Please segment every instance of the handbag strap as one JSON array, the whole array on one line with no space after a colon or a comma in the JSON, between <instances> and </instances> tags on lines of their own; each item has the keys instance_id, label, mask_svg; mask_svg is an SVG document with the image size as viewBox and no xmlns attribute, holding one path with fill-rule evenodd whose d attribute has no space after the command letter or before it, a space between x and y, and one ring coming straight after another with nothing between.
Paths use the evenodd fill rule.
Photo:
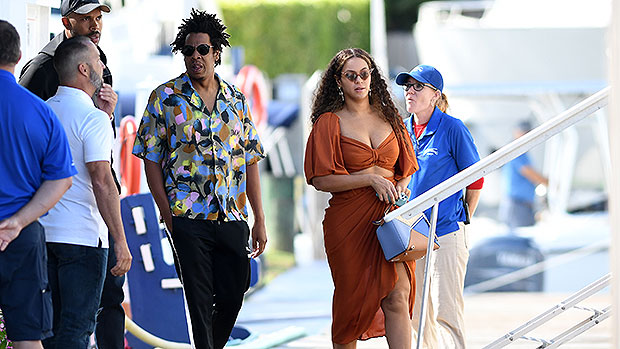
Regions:
<instances>
[{"instance_id":1,"label":"handbag strap","mask_svg":"<svg viewBox=\"0 0 620 349\"><path fill-rule=\"evenodd\" d=\"M373 220L372 223L374 225L380 226L381 225L384 223L384 217L390 212L392 207L396 205L391 204L387 206L383 215L381 218L377 220Z\"/></svg>"}]
</instances>

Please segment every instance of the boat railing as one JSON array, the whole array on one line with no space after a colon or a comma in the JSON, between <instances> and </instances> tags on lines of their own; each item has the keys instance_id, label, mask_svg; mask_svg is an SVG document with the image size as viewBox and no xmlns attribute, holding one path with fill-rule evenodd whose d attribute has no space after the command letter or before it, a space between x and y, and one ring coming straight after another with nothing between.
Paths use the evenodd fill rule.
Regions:
<instances>
[{"instance_id":1,"label":"boat railing","mask_svg":"<svg viewBox=\"0 0 620 349\"><path fill-rule=\"evenodd\" d=\"M424 211L464 188L470 184L496 170L517 157L540 144L569 127L581 121L598 110L606 106L608 102L608 97L610 88L606 87L579 103L542 124L521 137L513 141L464 170L458 173L385 216L385 222L389 221L401 215L405 218L410 218Z\"/></svg>"}]
</instances>

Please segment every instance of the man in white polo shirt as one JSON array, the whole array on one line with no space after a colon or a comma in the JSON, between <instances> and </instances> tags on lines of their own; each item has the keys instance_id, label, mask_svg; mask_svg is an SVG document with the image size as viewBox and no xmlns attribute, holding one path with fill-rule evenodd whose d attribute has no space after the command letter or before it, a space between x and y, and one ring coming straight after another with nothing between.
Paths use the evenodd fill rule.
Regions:
<instances>
[{"instance_id":1,"label":"man in white polo shirt","mask_svg":"<svg viewBox=\"0 0 620 349\"><path fill-rule=\"evenodd\" d=\"M48 271L54 310L53 325L54 336L43 342L45 348L87 348L89 338L93 331L107 265L108 231L114 240L117 263L111 270L113 275L122 275L128 271L131 263L131 256L127 245L121 220L119 198L110 170L110 154L113 143L113 134L110 128L108 115L94 105L92 98L102 86L102 75L104 66L100 59L97 47L86 37L81 36L65 40L58 47L53 59L60 83L57 93L46 102L59 117L65 130L78 174L73 177L73 185L41 222L45 228L48 254Z\"/></svg>"}]
</instances>

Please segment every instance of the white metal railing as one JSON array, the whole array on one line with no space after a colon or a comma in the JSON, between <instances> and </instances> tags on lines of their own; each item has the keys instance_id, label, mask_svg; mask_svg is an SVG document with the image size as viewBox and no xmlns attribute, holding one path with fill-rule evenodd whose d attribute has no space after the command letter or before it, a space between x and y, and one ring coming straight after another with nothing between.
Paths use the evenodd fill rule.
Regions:
<instances>
[{"instance_id":1,"label":"white metal railing","mask_svg":"<svg viewBox=\"0 0 620 349\"><path fill-rule=\"evenodd\" d=\"M611 315L611 306L601 309L596 309L578 305L584 300L605 288L610 284L611 278L611 274L607 274L598 280L583 288L560 303L554 306L515 329L507 333L482 349L495 349L502 348L513 343L518 339L523 339L535 342L542 343L538 348L556 348L569 341L607 318ZM546 339L527 336L525 335L541 326L548 321L571 309L575 309L584 310L592 313L579 323L573 326L551 339Z\"/></svg>"},{"instance_id":2,"label":"white metal railing","mask_svg":"<svg viewBox=\"0 0 620 349\"><path fill-rule=\"evenodd\" d=\"M606 87L583 101L537 127L523 136L517 139L464 170L458 173L402 206L386 215L383 219L387 222L401 215L408 219L424 211L484 176L499 168L510 161L585 118L606 105L610 88Z\"/></svg>"}]
</instances>

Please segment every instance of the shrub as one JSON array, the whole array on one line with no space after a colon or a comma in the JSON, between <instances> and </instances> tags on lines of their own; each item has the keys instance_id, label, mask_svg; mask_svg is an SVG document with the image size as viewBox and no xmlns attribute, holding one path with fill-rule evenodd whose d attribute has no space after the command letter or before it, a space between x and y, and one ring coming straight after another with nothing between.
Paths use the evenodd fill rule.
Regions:
<instances>
[{"instance_id":1,"label":"shrub","mask_svg":"<svg viewBox=\"0 0 620 349\"><path fill-rule=\"evenodd\" d=\"M0 311L0 349L10 349L12 348L11 343L7 338L6 334L6 330L4 321L1 310Z\"/></svg>"},{"instance_id":2,"label":"shrub","mask_svg":"<svg viewBox=\"0 0 620 349\"><path fill-rule=\"evenodd\" d=\"M370 50L370 5L368 0L218 0L230 36L231 45L245 47L245 64L252 64L257 66L271 78L283 73L301 73L309 75L315 71L325 69L329 61L339 50L349 47L358 47Z\"/></svg>"}]
</instances>

